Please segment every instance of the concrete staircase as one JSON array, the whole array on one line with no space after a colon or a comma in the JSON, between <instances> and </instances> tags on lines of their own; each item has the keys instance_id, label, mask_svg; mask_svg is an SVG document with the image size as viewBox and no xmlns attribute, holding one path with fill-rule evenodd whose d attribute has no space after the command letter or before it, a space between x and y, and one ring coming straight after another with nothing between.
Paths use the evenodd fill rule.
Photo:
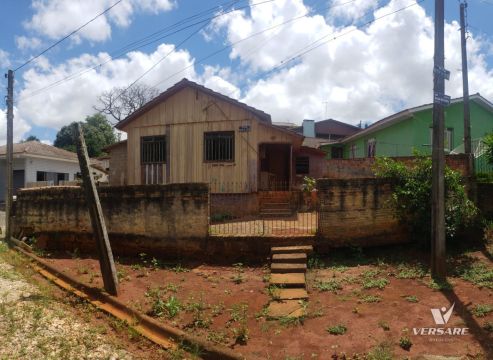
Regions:
<instances>
[{"instance_id":1,"label":"concrete staircase","mask_svg":"<svg viewBox=\"0 0 493 360\"><path fill-rule=\"evenodd\" d=\"M259 198L260 204L260 215L264 217L288 217L293 215L293 210L291 202L291 198L292 194L288 191L269 191L261 194Z\"/></svg>"},{"instance_id":2,"label":"concrete staircase","mask_svg":"<svg viewBox=\"0 0 493 360\"><path fill-rule=\"evenodd\" d=\"M272 247L271 250L272 255L271 260L271 272L270 285L272 298L267 310L267 316L272 319L284 317L300 317L305 315L304 310L303 302L308 300L308 294L306 290L306 281L307 255L313 251L313 247L310 245L302 246L290 246Z\"/></svg>"}]
</instances>

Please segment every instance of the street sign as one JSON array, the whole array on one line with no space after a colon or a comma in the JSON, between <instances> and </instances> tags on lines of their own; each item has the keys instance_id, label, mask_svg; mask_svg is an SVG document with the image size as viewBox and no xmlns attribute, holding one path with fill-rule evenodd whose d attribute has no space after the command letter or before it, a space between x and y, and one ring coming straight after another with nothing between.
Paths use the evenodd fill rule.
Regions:
<instances>
[{"instance_id":1,"label":"street sign","mask_svg":"<svg viewBox=\"0 0 493 360\"><path fill-rule=\"evenodd\" d=\"M449 80L450 76L450 71L447 70L441 67L435 67L434 70L434 74L447 80Z\"/></svg>"},{"instance_id":2,"label":"street sign","mask_svg":"<svg viewBox=\"0 0 493 360\"><path fill-rule=\"evenodd\" d=\"M446 106L450 105L451 99L450 95L449 97L448 95L435 93L434 96L434 103L444 106Z\"/></svg>"}]
</instances>

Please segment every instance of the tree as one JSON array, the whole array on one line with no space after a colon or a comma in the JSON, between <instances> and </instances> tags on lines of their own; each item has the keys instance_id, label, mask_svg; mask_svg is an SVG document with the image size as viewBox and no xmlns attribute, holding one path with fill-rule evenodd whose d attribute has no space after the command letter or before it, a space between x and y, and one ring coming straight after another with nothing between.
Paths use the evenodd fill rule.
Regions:
<instances>
[{"instance_id":1,"label":"tree","mask_svg":"<svg viewBox=\"0 0 493 360\"><path fill-rule=\"evenodd\" d=\"M94 106L94 109L104 114L109 115L118 122L124 119L129 115L157 96L159 92L156 88L141 84L136 84L127 89L115 87L111 90L101 94L98 99L100 106Z\"/></svg>"},{"instance_id":2,"label":"tree","mask_svg":"<svg viewBox=\"0 0 493 360\"><path fill-rule=\"evenodd\" d=\"M377 158L374 169L377 177L393 179L393 191L391 203L396 212L397 218L409 227L413 236L424 244L428 244L431 237L431 213L432 161L430 157L417 155L410 166L401 162L387 158ZM454 238L459 231L474 223L478 210L472 201L468 199L460 173L445 166L445 211L446 233L448 239Z\"/></svg>"},{"instance_id":3,"label":"tree","mask_svg":"<svg viewBox=\"0 0 493 360\"><path fill-rule=\"evenodd\" d=\"M101 114L97 114L86 117L85 122L80 122L83 130L89 156L94 157L100 156L103 152L102 149L116 142L116 137L112 127L108 122L105 116ZM76 121L61 128L57 134L54 142L54 146L70 151L75 152L76 150L76 146L74 136L76 132L77 125Z\"/></svg>"},{"instance_id":4,"label":"tree","mask_svg":"<svg viewBox=\"0 0 493 360\"><path fill-rule=\"evenodd\" d=\"M22 143L31 141L35 141L40 142L40 139L38 138L34 135L31 135L26 138L26 139L21 141Z\"/></svg>"},{"instance_id":5,"label":"tree","mask_svg":"<svg viewBox=\"0 0 493 360\"><path fill-rule=\"evenodd\" d=\"M485 152L486 158L489 163L493 165L493 133L490 133L486 135L483 140L486 148Z\"/></svg>"}]
</instances>

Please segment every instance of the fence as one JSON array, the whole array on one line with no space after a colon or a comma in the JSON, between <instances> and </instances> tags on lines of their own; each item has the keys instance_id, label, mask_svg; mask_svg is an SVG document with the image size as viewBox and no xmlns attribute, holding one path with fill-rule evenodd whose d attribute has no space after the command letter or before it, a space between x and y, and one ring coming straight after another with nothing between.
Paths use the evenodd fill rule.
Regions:
<instances>
[{"instance_id":1,"label":"fence","mask_svg":"<svg viewBox=\"0 0 493 360\"><path fill-rule=\"evenodd\" d=\"M215 193L211 186L210 205L210 235L233 236L300 236L315 235L318 227L318 203L316 192L310 193L293 190L279 191L275 190L246 193Z\"/></svg>"}]
</instances>

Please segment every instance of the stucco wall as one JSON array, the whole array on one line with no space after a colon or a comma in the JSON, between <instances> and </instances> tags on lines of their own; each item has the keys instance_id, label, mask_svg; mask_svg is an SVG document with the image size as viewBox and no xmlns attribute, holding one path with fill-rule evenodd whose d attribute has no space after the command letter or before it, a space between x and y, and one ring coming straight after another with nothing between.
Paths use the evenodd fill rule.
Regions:
<instances>
[{"instance_id":1,"label":"stucco wall","mask_svg":"<svg viewBox=\"0 0 493 360\"><path fill-rule=\"evenodd\" d=\"M193 251L185 240L198 238L206 239L208 231L208 188L206 184L173 184L171 185L124 186L104 186L99 188L99 194L108 231L114 252L118 254L158 253L177 254ZM81 187L54 187L40 189L25 189L20 191L15 206L15 231L24 235L35 235L39 245L48 248L89 250L95 250L95 242L92 236L92 227ZM195 247L196 243L192 242L190 246Z\"/></svg>"},{"instance_id":2,"label":"stucco wall","mask_svg":"<svg viewBox=\"0 0 493 360\"><path fill-rule=\"evenodd\" d=\"M74 180L76 175L80 170L78 162L48 159L31 157L27 157L25 160L25 172L26 176L25 179L26 183L31 182L36 182L37 178L37 171L51 172L62 173L69 173L69 180Z\"/></svg>"},{"instance_id":3,"label":"stucco wall","mask_svg":"<svg viewBox=\"0 0 493 360\"><path fill-rule=\"evenodd\" d=\"M350 180L332 179L318 179L317 186L320 205L319 224L319 234L320 238L317 242L317 246L322 250L329 247L353 245L362 246L373 246L387 244L399 243L407 241L406 231L394 216L394 211L389 202L392 192L392 183L386 179L354 179Z\"/></svg>"}]
</instances>

